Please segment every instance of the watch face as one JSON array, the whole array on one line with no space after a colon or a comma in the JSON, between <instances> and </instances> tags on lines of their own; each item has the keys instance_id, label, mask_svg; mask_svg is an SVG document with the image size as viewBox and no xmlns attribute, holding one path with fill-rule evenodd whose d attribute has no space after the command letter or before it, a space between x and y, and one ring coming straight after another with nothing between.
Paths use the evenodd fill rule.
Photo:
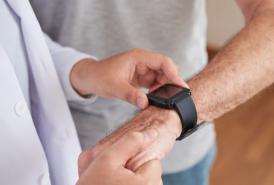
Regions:
<instances>
[{"instance_id":1,"label":"watch face","mask_svg":"<svg viewBox=\"0 0 274 185\"><path fill-rule=\"evenodd\" d=\"M165 85L156 90L151 93L152 94L157 97L165 99L169 99L176 95L177 94L185 88L178 86L170 84L166 84L168 85Z\"/></svg>"}]
</instances>

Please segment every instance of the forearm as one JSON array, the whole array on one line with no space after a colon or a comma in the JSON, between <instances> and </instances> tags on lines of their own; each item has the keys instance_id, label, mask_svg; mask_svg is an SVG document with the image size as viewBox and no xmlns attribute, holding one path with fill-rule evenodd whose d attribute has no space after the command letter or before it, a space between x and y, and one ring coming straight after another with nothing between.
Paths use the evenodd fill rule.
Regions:
<instances>
[{"instance_id":1,"label":"forearm","mask_svg":"<svg viewBox=\"0 0 274 185\"><path fill-rule=\"evenodd\" d=\"M199 74L188 83L192 90L195 103L197 107L198 115L200 120L212 120L235 108L237 106L246 101L260 91L273 83L274 79L274 11L270 8L260 7L255 13L250 21L244 29L221 51L217 55L209 65Z\"/></svg>"},{"instance_id":2,"label":"forearm","mask_svg":"<svg viewBox=\"0 0 274 185\"><path fill-rule=\"evenodd\" d=\"M174 134L175 139L176 138L180 135L182 128L179 116L178 115L175 111L163 109L151 106L148 107L148 108L142 111L138 114L131 120L125 124L124 124L118 129L99 142L104 144L106 140L107 141L111 143L114 143L117 139L121 137L125 134L132 131L143 131L147 130L154 129L157 131L160 127L164 129L168 132Z\"/></svg>"}]
</instances>

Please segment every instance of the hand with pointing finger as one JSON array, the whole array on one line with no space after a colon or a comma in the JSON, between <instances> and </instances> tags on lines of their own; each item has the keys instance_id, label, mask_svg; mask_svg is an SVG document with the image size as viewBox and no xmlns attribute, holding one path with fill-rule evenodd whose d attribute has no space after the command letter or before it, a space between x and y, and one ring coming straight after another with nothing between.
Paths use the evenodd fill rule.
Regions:
<instances>
[{"instance_id":1,"label":"hand with pointing finger","mask_svg":"<svg viewBox=\"0 0 274 185\"><path fill-rule=\"evenodd\" d=\"M151 89L166 83L171 83L183 86L187 86L185 82L179 76L177 67L171 59L158 53L137 49L129 51L104 59L99 62L91 61L91 59L87 59L79 62L73 67L71 74L71 82L74 88L82 95L94 94L106 98L117 98L128 102L142 109L148 106L148 100L142 88Z\"/></svg>"}]
</instances>

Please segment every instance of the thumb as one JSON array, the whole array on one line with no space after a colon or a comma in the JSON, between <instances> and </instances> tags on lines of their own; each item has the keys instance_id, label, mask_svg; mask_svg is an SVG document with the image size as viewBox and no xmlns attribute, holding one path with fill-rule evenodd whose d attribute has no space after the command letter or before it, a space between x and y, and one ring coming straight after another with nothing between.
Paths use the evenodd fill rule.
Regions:
<instances>
[{"instance_id":1,"label":"thumb","mask_svg":"<svg viewBox=\"0 0 274 185\"><path fill-rule=\"evenodd\" d=\"M124 136L102 154L102 158L106 157L107 158L114 158L113 162L120 166L121 165L125 166L128 160L133 157L137 155L141 150L150 144L156 139L158 134L156 130L155 129L151 129L142 133L143 132L132 132Z\"/></svg>"},{"instance_id":2,"label":"thumb","mask_svg":"<svg viewBox=\"0 0 274 185\"><path fill-rule=\"evenodd\" d=\"M130 84L126 83L124 84L123 84L120 93L121 91L120 97L121 99L126 101L142 109L146 108L148 105L148 100L146 95L142 90L135 87Z\"/></svg>"}]
</instances>

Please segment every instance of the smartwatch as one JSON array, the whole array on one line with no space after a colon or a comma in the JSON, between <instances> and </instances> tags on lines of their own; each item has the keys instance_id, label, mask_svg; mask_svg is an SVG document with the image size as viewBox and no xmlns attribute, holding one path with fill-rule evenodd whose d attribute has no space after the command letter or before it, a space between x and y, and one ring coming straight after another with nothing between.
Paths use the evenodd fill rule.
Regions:
<instances>
[{"instance_id":1,"label":"smartwatch","mask_svg":"<svg viewBox=\"0 0 274 185\"><path fill-rule=\"evenodd\" d=\"M197 113L195 105L191 96L191 92L190 89L171 84L166 84L151 92L147 95L149 102L149 104L158 107L166 109L172 109L176 111L179 115L182 125L182 132L178 138L177 139L177 140L181 140L191 134L198 129L197 118Z\"/></svg>"}]
</instances>

